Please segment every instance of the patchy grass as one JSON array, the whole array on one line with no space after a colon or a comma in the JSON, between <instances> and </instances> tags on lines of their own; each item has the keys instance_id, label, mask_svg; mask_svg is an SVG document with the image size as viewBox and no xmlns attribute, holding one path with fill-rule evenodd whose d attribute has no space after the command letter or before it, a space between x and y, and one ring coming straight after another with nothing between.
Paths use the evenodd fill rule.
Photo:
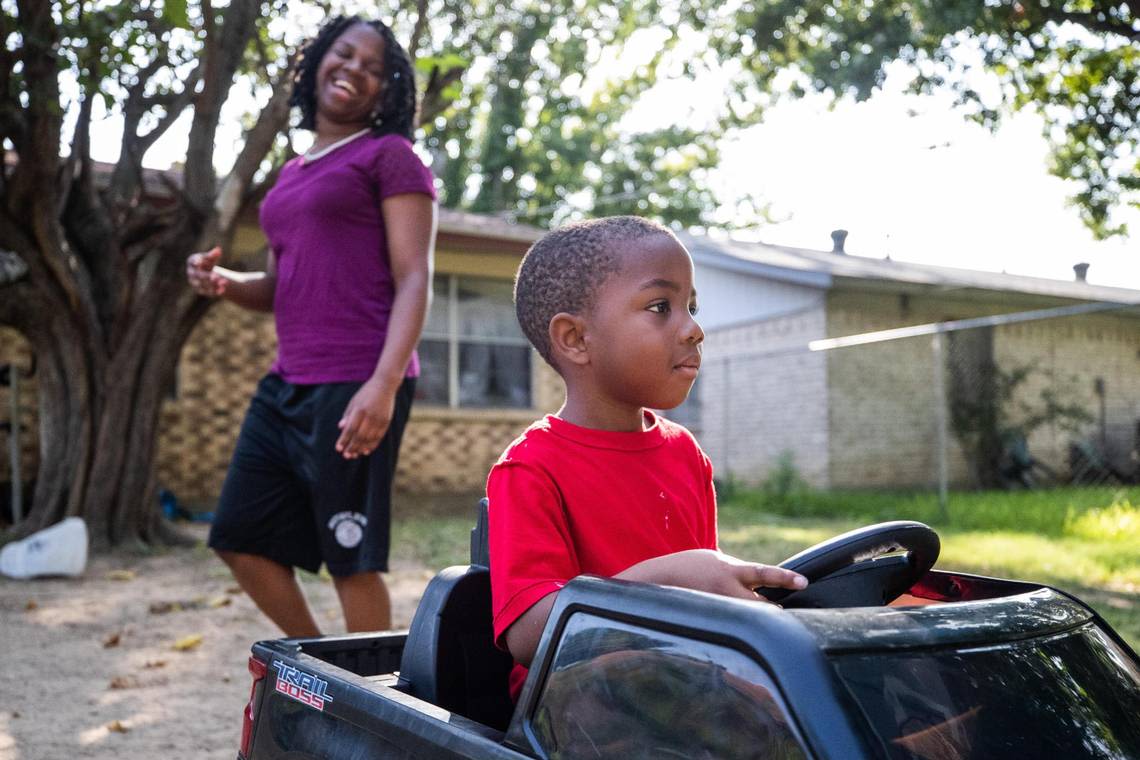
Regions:
<instances>
[{"instance_id":1,"label":"patchy grass","mask_svg":"<svg viewBox=\"0 0 1140 760\"><path fill-rule=\"evenodd\" d=\"M1094 608L1136 648L1140 648L1140 506L1140 492L1136 489L1062 489L1039 492L985 492L950 495L948 520L941 517L934 493L804 492L777 499L760 491L736 491L721 503L721 545L727 552L772 563L826 537L869 523L897 519L918 519L936 528L943 544L938 568L1044 583L1074 593Z\"/></svg>"},{"instance_id":2,"label":"patchy grass","mask_svg":"<svg viewBox=\"0 0 1140 760\"><path fill-rule=\"evenodd\" d=\"M806 492L776 499L761 492L738 490L722 499L720 518L720 542L726 553L773 564L813 544L862 525L891 519L918 519L937 529L943 543L938 568L1044 583L1074 593L1097 610L1135 648L1140 649L1140 506L1140 489L1065 489L1041 492L951 494L948 520L941 520L934 494L859 492ZM400 519L393 525L393 560L417 563L435 569L468 562L469 532L474 520L472 514L436 514Z\"/></svg>"},{"instance_id":3,"label":"patchy grass","mask_svg":"<svg viewBox=\"0 0 1140 760\"><path fill-rule=\"evenodd\" d=\"M421 516L398 519L393 522L391 555L394 562L413 562L436 570L453 565L468 564L470 556L469 536L475 520L474 509L470 514L454 515L449 514Z\"/></svg>"}]
</instances>

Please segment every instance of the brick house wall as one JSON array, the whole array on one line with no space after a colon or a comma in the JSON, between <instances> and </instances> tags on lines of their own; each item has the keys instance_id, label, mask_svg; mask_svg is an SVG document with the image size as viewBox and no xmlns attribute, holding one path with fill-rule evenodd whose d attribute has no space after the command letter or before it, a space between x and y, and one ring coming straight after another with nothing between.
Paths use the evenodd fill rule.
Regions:
<instances>
[{"instance_id":1,"label":"brick house wall","mask_svg":"<svg viewBox=\"0 0 1140 760\"><path fill-rule=\"evenodd\" d=\"M21 373L20 382L20 466L23 481L27 482L35 477L39 459L36 376L26 377ZM0 365L13 365L26 372L32 365L33 359L30 345L20 333L10 328L0 327ZM12 442L12 427L6 424L0 433L0 483L7 484L12 481L10 454ZM7 423L12 423L10 385L0 385L0 419ZM0 495L0 502L6 501L11 495L7 491Z\"/></svg>"},{"instance_id":2,"label":"brick house wall","mask_svg":"<svg viewBox=\"0 0 1140 760\"><path fill-rule=\"evenodd\" d=\"M158 483L184 502L208 507L218 497L240 426L256 384L270 366L277 347L272 316L218 302L197 325L182 349L174 383L161 410L157 458ZM530 409L452 408L415 402L404 438L394 489L403 494L465 496L482 493L488 470L506 446L536 418L559 407L565 395L561 378L532 351L530 384L532 405ZM511 281L523 252L542 231L444 210L442 214L435 261L436 273ZM37 399L34 378L22 384L22 464L24 481L34 478L38 465ZM264 259L264 239L252 217L239 229L233 247L240 266L259 270ZM0 364L15 362L26 367L31 362L29 345L16 331L0 327ZM9 482L8 433L0 431L0 482ZM0 385L0 419L8 419L8 387Z\"/></svg>"},{"instance_id":3,"label":"brick house wall","mask_svg":"<svg viewBox=\"0 0 1140 760\"><path fill-rule=\"evenodd\" d=\"M828 383L832 395L829 410L829 482L835 488L888 487L931 487L937 483L937 417L931 337L920 337L826 351ZM975 304L854 291L832 291L828 297L827 333L830 338L903 326L983 315L984 309ZM956 441L949 434L948 461L951 482L957 484L966 482L966 465Z\"/></svg>"},{"instance_id":4,"label":"brick house wall","mask_svg":"<svg viewBox=\"0 0 1140 760\"><path fill-rule=\"evenodd\" d=\"M930 336L828 351L830 485L834 487L932 487L936 482L937 466L935 386ZM1140 346L1140 322L1131 317L1108 315L1083 315L997 327L993 330L994 360L1005 372L1032 364L1038 368L1020 388L1012 406L1023 402L1039 408L1041 391L1049 387L1062 401L1078 403L1095 416L1099 415L1099 400L1094 391L1096 377L1102 378L1105 389L1106 447L1121 468L1127 469L1140 403L1137 351ZM906 325L1005 313L1018 309L1044 308L1054 303L1021 303L997 296L984 300L920 297L837 290L828 297L828 335L848 335ZM1028 440L1030 453L1063 474L1068 471L1068 446L1076 438L1099 436L1099 419L1074 434L1056 425L1045 425ZM964 455L950 428L947 454L951 486L972 485Z\"/></svg>"},{"instance_id":5,"label":"brick house wall","mask_svg":"<svg viewBox=\"0 0 1140 760\"><path fill-rule=\"evenodd\" d=\"M809 341L905 326L1049 307L1058 302L1014 294L902 295L885 287L858 287L846 284L831 288L818 306L707 331L702 372L696 390L699 412L690 423L721 477L731 476L744 483L762 483L789 452L798 474L813 486L823 488L934 488L938 477L937 401L931 336L927 336L812 353L804 350ZM1062 474L1069 472L1069 443L1082 438L1101 444L1118 467L1129 472L1140 412L1140 320L1130 316L1107 314L1078 316L998 327L992 331L993 360L1006 372L1032 364L1037 368L1020 388L1011 407L1025 403L1040 409L1042 390L1051 390L1062 403L1077 403L1096 418L1074 434L1057 424L1041 426L1028 440L1030 453ZM952 487L973 486L966 457L954 434L947 408L947 463ZM944 388L949 400L954 333L944 337ZM1101 399L1096 390L1104 388L1103 443L1101 439ZM754 288L762 299L763 283Z\"/></svg>"},{"instance_id":6,"label":"brick house wall","mask_svg":"<svg viewBox=\"0 0 1140 760\"><path fill-rule=\"evenodd\" d=\"M798 472L811 485L822 488L829 486L828 418L829 396L825 358L819 354L756 355L804 345L814 339L825 337L826 313L822 300L816 305L751 323L706 332L705 349L697 392L700 397L701 419L699 437L720 478L730 477L751 485L763 481L788 451Z\"/></svg>"},{"instance_id":7,"label":"brick house wall","mask_svg":"<svg viewBox=\"0 0 1140 760\"><path fill-rule=\"evenodd\" d=\"M244 414L257 383L271 363L277 347L271 315L253 313L228 303L220 303L200 322L184 347L178 372L177 395L163 405L158 459L159 483L189 503L208 504L218 496ZM537 404L534 410L451 409L419 403L414 404L401 449L395 486L397 493L465 495L482 491L487 472L504 448L543 412L555 409L562 401L561 379L534 354L532 362L532 384Z\"/></svg>"},{"instance_id":8,"label":"brick house wall","mask_svg":"<svg viewBox=\"0 0 1140 760\"><path fill-rule=\"evenodd\" d=\"M1051 385L1063 400L1077 402L1095 418L1077 434L1099 444L1115 465L1126 473L1136 466L1131 454L1136 443L1137 426L1140 420L1140 328L1137 319L1125 316L1102 314L1006 326L995 331L995 353L1001 365L1020 366L1033 362L1044 371L1033 374L1023 388L1023 397L1036 398L1044 387ZM1076 436L1057 425L1047 425L1040 428L1028 441L1034 455L1060 471L1068 471L1068 445ZM1103 388L1103 407L1097 389Z\"/></svg>"}]
</instances>

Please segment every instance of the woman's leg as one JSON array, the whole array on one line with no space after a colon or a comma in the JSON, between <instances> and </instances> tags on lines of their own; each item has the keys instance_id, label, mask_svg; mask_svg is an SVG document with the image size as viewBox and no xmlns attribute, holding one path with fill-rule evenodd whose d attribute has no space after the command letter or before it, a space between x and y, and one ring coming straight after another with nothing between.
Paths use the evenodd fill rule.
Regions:
<instances>
[{"instance_id":1,"label":"woman's leg","mask_svg":"<svg viewBox=\"0 0 1140 760\"><path fill-rule=\"evenodd\" d=\"M391 608L389 592L382 576L377 572L363 572L355 574L333 578L345 617L347 632L357 632L387 630L391 628Z\"/></svg>"},{"instance_id":2,"label":"woman's leg","mask_svg":"<svg viewBox=\"0 0 1140 760\"><path fill-rule=\"evenodd\" d=\"M218 550L218 555L229 567L235 579L263 613L268 617L289 637L314 636L320 635L320 631L314 619L292 568L258 555Z\"/></svg>"}]
</instances>

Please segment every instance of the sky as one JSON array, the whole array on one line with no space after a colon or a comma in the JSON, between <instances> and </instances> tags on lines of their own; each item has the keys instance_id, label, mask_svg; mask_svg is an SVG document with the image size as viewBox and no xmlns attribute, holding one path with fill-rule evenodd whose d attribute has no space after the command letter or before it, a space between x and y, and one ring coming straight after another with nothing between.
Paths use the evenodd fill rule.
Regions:
<instances>
[{"instance_id":1,"label":"sky","mask_svg":"<svg viewBox=\"0 0 1140 760\"><path fill-rule=\"evenodd\" d=\"M1089 262L1088 281L1098 284L1140 289L1140 238L1096 241L1066 200L1076 186L1048 173L1048 146L1042 135L1042 119L1027 111L1008 118L996 133L964 118L949 93L921 96L904 92L912 73L901 63L890 64L882 89L861 104L847 98L836 104L823 94L776 102L762 121L722 146L721 165L711 181L722 199L752 193L770 204L775 223L734 234L751 240L830 251L833 229L848 230L846 250L849 254L1059 279L1073 279L1073 264ZM718 81L671 82L650 92L628 122L635 130L680 117L677 103L685 103L694 114L713 112L722 96ZM996 96L996 83L974 78L970 85ZM1121 216L1140 237L1140 211Z\"/></svg>"},{"instance_id":2,"label":"sky","mask_svg":"<svg viewBox=\"0 0 1140 760\"><path fill-rule=\"evenodd\" d=\"M1047 172L1047 147L1038 116L1026 112L1008 119L995 134L953 111L950 95L916 96L903 93L906 76L902 70L892 72L881 91L862 103L846 100L835 105L823 95L782 102L769 109L764 122L741 133L722 146L722 163L709 181L724 201L750 193L771 204L775 223L734 233L751 240L830 251L832 229L848 229L846 252L857 255L1070 280L1074 263L1089 262L1088 280L1092 283L1140 289L1140 243L1134 238L1096 241L1065 201L1072 188ZM669 81L651 91L626 122L634 131L716 109L721 90L707 81ZM188 119L158 141L147 158L146 165L163 169L183 156ZM233 127L219 132L218 154L234 153L240 139L240 111L249 105L243 98L230 98L222 123ZM118 156L117 120L106 120L93 132L93 157L113 161ZM1140 236L1140 212L1124 217Z\"/></svg>"},{"instance_id":3,"label":"sky","mask_svg":"<svg viewBox=\"0 0 1140 760\"><path fill-rule=\"evenodd\" d=\"M1096 241L1065 200L1072 191L1068 183L1047 173L1047 147L1038 116L1026 112L1007 121L995 134L952 111L944 99L884 93L862 103L846 102L829 111L823 97L779 105L762 124L725 148L718 179L730 188L751 189L772 203L777 224L755 230L755 237L766 242L829 250L831 229L848 229L847 250L851 254L1062 279L1073 279L1073 263L1088 262L1090 283L1140 289L1140 247L1135 240ZM1140 234L1140 218L1133 214L1131 226Z\"/></svg>"}]
</instances>

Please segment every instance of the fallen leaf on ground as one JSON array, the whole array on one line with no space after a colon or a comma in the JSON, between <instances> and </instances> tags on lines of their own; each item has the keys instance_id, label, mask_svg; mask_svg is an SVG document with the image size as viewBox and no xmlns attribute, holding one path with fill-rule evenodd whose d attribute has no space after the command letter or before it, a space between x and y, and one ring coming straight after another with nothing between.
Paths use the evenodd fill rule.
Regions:
<instances>
[{"instance_id":1,"label":"fallen leaf on ground","mask_svg":"<svg viewBox=\"0 0 1140 760\"><path fill-rule=\"evenodd\" d=\"M137 688L140 684L137 678L133 676L117 676L111 680L109 687L112 689L122 689Z\"/></svg>"},{"instance_id":2,"label":"fallen leaf on ground","mask_svg":"<svg viewBox=\"0 0 1140 760\"><path fill-rule=\"evenodd\" d=\"M106 725L109 732L123 733L127 733L130 729L119 720L115 720Z\"/></svg>"},{"instance_id":3,"label":"fallen leaf on ground","mask_svg":"<svg viewBox=\"0 0 1140 760\"><path fill-rule=\"evenodd\" d=\"M155 602L149 605L149 612L152 614L164 614L183 609L182 602L163 601L161 602Z\"/></svg>"},{"instance_id":4,"label":"fallen leaf on ground","mask_svg":"<svg viewBox=\"0 0 1140 760\"><path fill-rule=\"evenodd\" d=\"M222 597L212 600L208 603L205 596L198 596L188 600L183 600L163 601L151 603L149 610L151 614L165 614L170 612L201 609L208 606L211 607L223 606L231 603L228 598Z\"/></svg>"},{"instance_id":5,"label":"fallen leaf on ground","mask_svg":"<svg viewBox=\"0 0 1140 760\"><path fill-rule=\"evenodd\" d=\"M103 640L103 648L111 648L119 646L121 642L121 632L115 632Z\"/></svg>"},{"instance_id":6,"label":"fallen leaf on ground","mask_svg":"<svg viewBox=\"0 0 1140 760\"><path fill-rule=\"evenodd\" d=\"M233 600L227 596L219 596L210 600L208 604L209 608L218 608L231 605Z\"/></svg>"},{"instance_id":7,"label":"fallen leaf on ground","mask_svg":"<svg viewBox=\"0 0 1140 760\"><path fill-rule=\"evenodd\" d=\"M243 589L239 586L235 585L234 586L230 586L225 589L225 593L232 595L238 595L243 593Z\"/></svg>"},{"instance_id":8,"label":"fallen leaf on ground","mask_svg":"<svg viewBox=\"0 0 1140 760\"><path fill-rule=\"evenodd\" d=\"M119 581L128 581L132 580L136 577L136 573L132 570L124 569L118 569L107 572L106 576L108 580Z\"/></svg>"},{"instance_id":9,"label":"fallen leaf on ground","mask_svg":"<svg viewBox=\"0 0 1140 760\"><path fill-rule=\"evenodd\" d=\"M203 641L203 634L191 634L179 639L174 643L173 648L178 651L189 651L198 647Z\"/></svg>"},{"instance_id":10,"label":"fallen leaf on ground","mask_svg":"<svg viewBox=\"0 0 1140 760\"><path fill-rule=\"evenodd\" d=\"M152 661L148 661L144 664L144 668L149 669L153 669L162 668L166 666L167 662L164 660L156 660Z\"/></svg>"},{"instance_id":11,"label":"fallen leaf on ground","mask_svg":"<svg viewBox=\"0 0 1140 760\"><path fill-rule=\"evenodd\" d=\"M25 611L32 611L38 608L38 603L33 599L29 599L24 607Z\"/></svg>"}]
</instances>

